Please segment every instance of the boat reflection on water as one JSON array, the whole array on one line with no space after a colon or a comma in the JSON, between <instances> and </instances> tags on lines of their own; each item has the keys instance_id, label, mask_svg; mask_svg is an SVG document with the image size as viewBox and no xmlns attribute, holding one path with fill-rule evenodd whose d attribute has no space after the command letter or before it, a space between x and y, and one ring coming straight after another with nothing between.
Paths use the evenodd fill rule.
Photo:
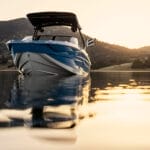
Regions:
<instances>
[{"instance_id":1,"label":"boat reflection on water","mask_svg":"<svg viewBox=\"0 0 150 150\"><path fill-rule=\"evenodd\" d=\"M1 115L3 119L0 120L0 127L12 127L21 126L36 127L59 128L71 128L75 126L78 122L80 117L79 116L79 110L82 105L88 103L90 83L90 77L88 76L84 77L78 76L65 77L53 76L46 75L44 76L26 76L28 77L19 76L17 82L15 82L11 91L11 95L9 100L5 102L5 107L1 111Z\"/></svg>"}]
</instances>

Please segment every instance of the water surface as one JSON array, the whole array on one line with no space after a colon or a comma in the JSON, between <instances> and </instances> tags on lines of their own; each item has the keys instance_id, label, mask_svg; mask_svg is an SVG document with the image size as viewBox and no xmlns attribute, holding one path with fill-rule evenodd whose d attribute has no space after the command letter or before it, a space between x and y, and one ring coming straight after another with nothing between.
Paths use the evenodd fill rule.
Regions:
<instances>
[{"instance_id":1,"label":"water surface","mask_svg":"<svg viewBox=\"0 0 150 150\"><path fill-rule=\"evenodd\" d=\"M0 139L0 146L4 149L70 149L106 149L149 149L150 147L150 102L150 72L145 72L94 72L89 76L84 77L78 76L65 77L49 76L31 76L25 77L8 72L0 72L0 130L1 134Z\"/></svg>"}]
</instances>

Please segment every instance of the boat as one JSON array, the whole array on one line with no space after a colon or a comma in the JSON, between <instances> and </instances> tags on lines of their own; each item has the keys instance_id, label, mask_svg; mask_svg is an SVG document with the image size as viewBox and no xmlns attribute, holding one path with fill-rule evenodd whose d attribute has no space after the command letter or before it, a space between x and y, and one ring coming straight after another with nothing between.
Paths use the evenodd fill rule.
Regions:
<instances>
[{"instance_id":1,"label":"boat","mask_svg":"<svg viewBox=\"0 0 150 150\"><path fill-rule=\"evenodd\" d=\"M36 13L31 13L27 14L27 17L33 26L34 27L34 31L32 36L27 36L20 40L11 40L6 43L12 55L13 61L18 71L26 75L35 74L43 74L62 75L60 74L69 75L84 75L90 72L91 63L86 49L89 45L88 44L88 39L87 42L81 32L81 28L78 22L77 16L73 13L69 12L38 12Z\"/></svg>"}]
</instances>

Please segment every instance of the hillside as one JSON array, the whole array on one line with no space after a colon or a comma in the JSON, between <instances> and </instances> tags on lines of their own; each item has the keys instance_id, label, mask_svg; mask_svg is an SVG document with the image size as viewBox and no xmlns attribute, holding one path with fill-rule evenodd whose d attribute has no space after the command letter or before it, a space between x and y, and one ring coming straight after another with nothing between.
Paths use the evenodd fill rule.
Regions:
<instances>
[{"instance_id":1,"label":"hillside","mask_svg":"<svg viewBox=\"0 0 150 150\"><path fill-rule=\"evenodd\" d=\"M132 63L125 63L123 64L111 66L105 67L98 70L101 71L115 71L113 70L118 71L130 71L132 68L131 69Z\"/></svg>"},{"instance_id":2,"label":"hillside","mask_svg":"<svg viewBox=\"0 0 150 150\"><path fill-rule=\"evenodd\" d=\"M22 38L26 35L28 35L32 34L33 30L33 29L32 25L28 22L28 20L24 18L19 18L21 19L17 19L8 21L0 21L0 41L5 42L8 40L14 38L12 39L17 39Z\"/></svg>"},{"instance_id":3,"label":"hillside","mask_svg":"<svg viewBox=\"0 0 150 150\"><path fill-rule=\"evenodd\" d=\"M132 62L136 59L142 59L150 55L150 46L144 47L137 49L130 49L122 46L110 44L105 42L99 41L101 40L96 40L96 42L95 46L91 47L90 46L87 50L89 54L92 64L92 69L97 69L103 67L120 64L125 63ZM31 35L33 32L33 28L29 21L25 18L21 18L17 19L8 21L0 21L0 63L6 63L8 58L9 59L11 58L10 55L10 54L5 45L5 41L6 42L11 39L20 39L27 35ZM68 31L62 30L64 31L58 31L63 33ZM1 58L5 58L6 61L2 61L4 60ZM89 36L85 35L87 39L87 37L91 38Z\"/></svg>"},{"instance_id":4,"label":"hillside","mask_svg":"<svg viewBox=\"0 0 150 150\"><path fill-rule=\"evenodd\" d=\"M21 18L17 19L8 21L0 21L0 55L2 55L4 53L8 53L8 51L5 44L8 40L13 39L18 39L22 38L26 35L29 35L33 33L33 28L32 26L27 19L23 18Z\"/></svg>"}]
</instances>

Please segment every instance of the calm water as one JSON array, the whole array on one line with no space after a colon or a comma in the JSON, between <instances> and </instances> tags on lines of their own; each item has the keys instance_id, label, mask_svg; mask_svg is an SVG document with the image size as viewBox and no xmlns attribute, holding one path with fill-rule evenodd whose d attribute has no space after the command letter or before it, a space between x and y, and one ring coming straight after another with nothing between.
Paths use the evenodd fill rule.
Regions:
<instances>
[{"instance_id":1,"label":"calm water","mask_svg":"<svg viewBox=\"0 0 150 150\"><path fill-rule=\"evenodd\" d=\"M45 76L32 76L24 77L20 75L16 75L16 73L0 72L0 146L4 149L66 149L75 149L73 150L87 149L150 149L150 72L100 72L91 73L91 75L86 77L73 76L69 77Z\"/></svg>"}]
</instances>

